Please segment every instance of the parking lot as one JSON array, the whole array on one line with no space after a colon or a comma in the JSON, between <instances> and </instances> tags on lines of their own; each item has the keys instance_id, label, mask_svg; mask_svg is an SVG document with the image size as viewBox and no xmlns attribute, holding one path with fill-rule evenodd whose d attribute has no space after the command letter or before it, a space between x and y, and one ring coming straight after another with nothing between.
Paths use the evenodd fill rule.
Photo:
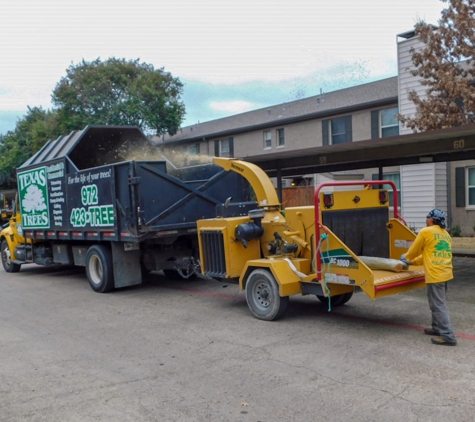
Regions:
<instances>
[{"instance_id":1,"label":"parking lot","mask_svg":"<svg viewBox=\"0 0 475 422\"><path fill-rule=\"evenodd\" d=\"M421 330L431 322L424 290L393 296L372 301L362 293L356 294L345 306L329 311L314 297L292 297L289 309L283 319L273 322L259 321L250 315L244 297L236 285L212 280L170 281L159 273L151 274L143 285L106 294L92 293L82 269L70 268L53 270L35 266L26 266L17 274L0 273L0 421L262 421L472 421L475 408L474 354L475 350L475 311L474 258L456 257L454 261L455 277L449 288L449 306L453 325L458 335L458 347L433 346Z\"/></svg>"}]
</instances>

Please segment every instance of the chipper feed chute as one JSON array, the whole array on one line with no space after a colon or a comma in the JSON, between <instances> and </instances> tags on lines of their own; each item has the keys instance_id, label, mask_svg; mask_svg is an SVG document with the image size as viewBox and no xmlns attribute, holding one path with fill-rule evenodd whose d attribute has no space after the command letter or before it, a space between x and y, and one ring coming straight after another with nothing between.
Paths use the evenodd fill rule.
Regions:
<instances>
[{"instance_id":1,"label":"chipper feed chute","mask_svg":"<svg viewBox=\"0 0 475 422\"><path fill-rule=\"evenodd\" d=\"M424 270L422 266L404 266L399 260L400 255L405 252L415 238L415 234L403 223L398 215L397 195L393 194L392 203L394 218L390 218L390 204L388 191L379 187L388 183L396 193L396 188L391 181L360 181L358 182L332 182L319 185L315 195L315 212L318 236L317 245L317 272L320 282L331 291L332 286L343 285L359 287L372 299L425 287ZM364 185L362 190L331 191L323 192L324 187Z\"/></svg>"}]
</instances>

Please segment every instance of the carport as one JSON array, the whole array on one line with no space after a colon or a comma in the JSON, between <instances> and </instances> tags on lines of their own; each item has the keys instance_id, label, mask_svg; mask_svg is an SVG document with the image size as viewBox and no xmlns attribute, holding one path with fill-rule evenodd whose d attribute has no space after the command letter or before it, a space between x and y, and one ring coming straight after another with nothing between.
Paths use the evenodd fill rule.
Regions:
<instances>
[{"instance_id":1,"label":"carport","mask_svg":"<svg viewBox=\"0 0 475 422\"><path fill-rule=\"evenodd\" d=\"M281 199L282 185L282 177L291 176L298 176L311 173L320 173L369 168L378 168L381 180L384 167L436 162L445 162L475 159L475 123L466 126L385 138L374 139L342 144L288 151L284 153L273 153L264 155L244 157L245 159L258 165L271 177L276 177L278 182L277 190Z\"/></svg>"}]
</instances>

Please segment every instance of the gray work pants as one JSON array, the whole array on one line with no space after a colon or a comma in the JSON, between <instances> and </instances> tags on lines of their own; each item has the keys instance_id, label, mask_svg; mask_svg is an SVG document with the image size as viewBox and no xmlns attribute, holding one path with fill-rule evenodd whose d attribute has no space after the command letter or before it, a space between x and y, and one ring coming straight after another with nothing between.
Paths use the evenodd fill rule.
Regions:
<instances>
[{"instance_id":1,"label":"gray work pants","mask_svg":"<svg viewBox=\"0 0 475 422\"><path fill-rule=\"evenodd\" d=\"M440 283L427 283L427 293L430 310L432 311L432 328L440 334L440 337L449 342L455 342L456 338L455 333L451 326L449 312L446 303L446 298L447 282L442 282Z\"/></svg>"}]
</instances>

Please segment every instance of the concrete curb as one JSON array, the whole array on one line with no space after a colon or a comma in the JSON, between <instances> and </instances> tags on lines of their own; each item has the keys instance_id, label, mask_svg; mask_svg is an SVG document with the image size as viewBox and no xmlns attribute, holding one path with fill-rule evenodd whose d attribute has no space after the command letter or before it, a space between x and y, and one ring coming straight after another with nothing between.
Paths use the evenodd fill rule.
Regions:
<instances>
[{"instance_id":1,"label":"concrete curb","mask_svg":"<svg viewBox=\"0 0 475 422\"><path fill-rule=\"evenodd\" d=\"M474 257L475 259L475 250L471 249L452 249L452 252L453 256L460 257Z\"/></svg>"}]
</instances>

